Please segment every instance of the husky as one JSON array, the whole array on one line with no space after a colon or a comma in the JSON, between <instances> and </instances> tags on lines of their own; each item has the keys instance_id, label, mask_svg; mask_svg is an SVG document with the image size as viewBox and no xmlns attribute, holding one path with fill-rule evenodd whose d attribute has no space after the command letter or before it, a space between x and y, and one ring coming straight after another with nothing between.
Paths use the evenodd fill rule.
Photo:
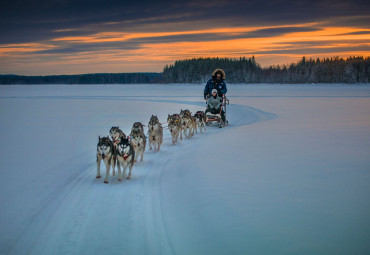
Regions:
<instances>
[{"instance_id":1,"label":"husky","mask_svg":"<svg viewBox=\"0 0 370 255\"><path fill-rule=\"evenodd\" d=\"M114 170L115 162L115 157L114 159L115 152L113 143L110 139L109 137L102 137L102 139L99 135L99 140L97 146L97 173L96 178L101 178L100 171L100 166L102 159L104 163L106 168L106 173L104 181L104 183L108 183L109 173L111 164L113 164L113 168Z\"/></svg>"},{"instance_id":2,"label":"husky","mask_svg":"<svg viewBox=\"0 0 370 255\"><path fill-rule=\"evenodd\" d=\"M131 132L135 131L138 132L142 132L140 133L144 134L144 125L140 122L135 122L132 127Z\"/></svg>"},{"instance_id":3,"label":"husky","mask_svg":"<svg viewBox=\"0 0 370 255\"><path fill-rule=\"evenodd\" d=\"M112 126L109 132L111 138L113 142L114 148L115 153L116 151L116 146L120 141L121 139L126 138L126 136L124 132L117 126ZM114 177L115 175L115 164L112 169L113 173L112 173ZM115 154L114 156L114 161L116 161Z\"/></svg>"},{"instance_id":4,"label":"husky","mask_svg":"<svg viewBox=\"0 0 370 255\"><path fill-rule=\"evenodd\" d=\"M133 161L137 162L137 158L139 157L140 154L141 158L140 161L143 161L143 156L145 151L146 145L146 137L144 131L143 124L139 122L135 122L131 130L130 136L131 144L133 147L135 151L135 160Z\"/></svg>"},{"instance_id":5,"label":"husky","mask_svg":"<svg viewBox=\"0 0 370 255\"><path fill-rule=\"evenodd\" d=\"M131 144L129 139L123 137L117 145L116 153L117 155L118 181L122 181L124 175L126 175L126 169L129 168L129 173L126 179L131 179L131 175L133 164L134 166L135 151L132 145ZM122 174L121 171L121 166L122 168Z\"/></svg>"},{"instance_id":6,"label":"husky","mask_svg":"<svg viewBox=\"0 0 370 255\"><path fill-rule=\"evenodd\" d=\"M177 143L179 135L180 135L180 140L182 140L182 124L181 117L179 114L175 114L171 115L169 114L167 119L168 125L172 138L172 143L175 144Z\"/></svg>"},{"instance_id":7,"label":"husky","mask_svg":"<svg viewBox=\"0 0 370 255\"><path fill-rule=\"evenodd\" d=\"M194 116L196 120L196 128L199 128L200 129L200 133L202 133L203 127L205 132L206 130L206 126L207 118L206 114L202 111L197 111L194 115Z\"/></svg>"},{"instance_id":8,"label":"husky","mask_svg":"<svg viewBox=\"0 0 370 255\"><path fill-rule=\"evenodd\" d=\"M182 121L183 131L186 138L191 138L194 134L193 126L194 126L193 122L194 120L192 118L191 113L188 109L184 110L181 109L180 114L182 118Z\"/></svg>"},{"instance_id":9,"label":"husky","mask_svg":"<svg viewBox=\"0 0 370 255\"><path fill-rule=\"evenodd\" d=\"M152 145L156 151L160 151L160 147L163 141L163 130L162 126L159 122L159 120L157 116L152 115L148 124L149 145L149 150L152 150Z\"/></svg>"},{"instance_id":10,"label":"husky","mask_svg":"<svg viewBox=\"0 0 370 255\"><path fill-rule=\"evenodd\" d=\"M110 136L113 141L114 145L115 144L119 143L122 138L126 138L126 135L125 134L118 126L116 127L113 126L110 130L109 132Z\"/></svg>"}]
</instances>

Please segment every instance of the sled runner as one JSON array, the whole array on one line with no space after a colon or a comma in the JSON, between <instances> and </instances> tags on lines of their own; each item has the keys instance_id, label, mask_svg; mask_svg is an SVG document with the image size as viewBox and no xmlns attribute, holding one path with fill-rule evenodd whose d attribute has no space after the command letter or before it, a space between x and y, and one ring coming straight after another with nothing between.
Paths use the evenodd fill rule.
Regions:
<instances>
[{"instance_id":1,"label":"sled runner","mask_svg":"<svg viewBox=\"0 0 370 255\"><path fill-rule=\"evenodd\" d=\"M206 123L207 126L211 125L213 123L217 123L219 128L221 128L228 125L228 121L226 118L226 105L230 104L229 103L229 99L227 99L225 95L222 95L222 105L219 113L215 114L211 113L212 112L207 112L206 115L207 118ZM225 120L225 122L222 121L221 114L223 112L224 112Z\"/></svg>"}]
</instances>

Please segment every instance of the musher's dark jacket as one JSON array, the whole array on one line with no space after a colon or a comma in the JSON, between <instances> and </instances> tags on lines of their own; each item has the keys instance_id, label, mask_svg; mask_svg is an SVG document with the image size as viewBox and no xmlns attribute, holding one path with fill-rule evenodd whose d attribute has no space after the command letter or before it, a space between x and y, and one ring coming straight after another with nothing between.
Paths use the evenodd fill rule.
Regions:
<instances>
[{"instance_id":1,"label":"musher's dark jacket","mask_svg":"<svg viewBox=\"0 0 370 255\"><path fill-rule=\"evenodd\" d=\"M223 70L221 69L217 69L213 72L211 80L209 79L204 89L204 97L205 97L212 94L212 90L215 89L218 91L218 95L221 96L227 93L227 87L225 81L224 83L225 75L225 74ZM219 80L216 79L217 72L221 73L221 79Z\"/></svg>"}]
</instances>

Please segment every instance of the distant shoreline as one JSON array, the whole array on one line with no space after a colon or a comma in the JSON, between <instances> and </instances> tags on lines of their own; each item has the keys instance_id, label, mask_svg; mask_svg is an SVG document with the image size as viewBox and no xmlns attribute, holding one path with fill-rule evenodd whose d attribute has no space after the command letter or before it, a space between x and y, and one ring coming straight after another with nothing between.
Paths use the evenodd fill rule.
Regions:
<instances>
[{"instance_id":1,"label":"distant shoreline","mask_svg":"<svg viewBox=\"0 0 370 255\"><path fill-rule=\"evenodd\" d=\"M280 65L263 68L256 62L254 56L250 58L195 58L176 61L173 65L166 65L161 73L155 72L115 73L99 73L68 75L54 75L36 76L14 75L10 74L6 75L0 75L0 84L6 85L25 84L136 84L148 84L199 83L204 83L211 78L211 74L215 69L220 68L226 72L226 83L257 84L341 84L370 84L370 57L349 57L345 59L337 57L320 59L306 59L304 56L299 62L281 66Z\"/></svg>"}]
</instances>

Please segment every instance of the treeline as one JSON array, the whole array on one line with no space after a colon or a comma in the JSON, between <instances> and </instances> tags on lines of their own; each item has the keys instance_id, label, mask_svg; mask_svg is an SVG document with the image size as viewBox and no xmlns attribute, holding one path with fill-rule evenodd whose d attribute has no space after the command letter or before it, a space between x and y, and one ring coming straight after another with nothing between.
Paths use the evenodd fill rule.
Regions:
<instances>
[{"instance_id":1,"label":"treeline","mask_svg":"<svg viewBox=\"0 0 370 255\"><path fill-rule=\"evenodd\" d=\"M257 64L254 56L250 58L241 57L237 59L231 58L196 58L176 61L173 65L166 65L162 73L108 73L92 74L70 75L35 76L0 75L0 84L115 84L150 83L205 83L211 76L211 74L215 69L220 68L226 72L226 81L229 83L370 83L370 57L349 57L345 59L337 57L328 58L306 59L304 56L299 62L286 65L280 65L264 68Z\"/></svg>"},{"instance_id":2,"label":"treeline","mask_svg":"<svg viewBox=\"0 0 370 255\"><path fill-rule=\"evenodd\" d=\"M225 72L227 81L231 83L254 83L259 81L257 75L261 72L261 67L256 62L254 57L248 58L243 57L238 59L228 58L196 58L176 61L173 65L165 65L162 78L165 83L203 83L207 81L214 70L221 67Z\"/></svg>"},{"instance_id":3,"label":"treeline","mask_svg":"<svg viewBox=\"0 0 370 255\"><path fill-rule=\"evenodd\" d=\"M268 83L370 83L370 57L365 58L363 57L349 57L345 59L339 57L319 59L320 58L307 60L304 56L298 63L287 65L271 67L262 69L261 76L261 81Z\"/></svg>"},{"instance_id":4,"label":"treeline","mask_svg":"<svg viewBox=\"0 0 370 255\"><path fill-rule=\"evenodd\" d=\"M162 73L100 73L98 74L92 74L70 75L61 75L39 76L30 76L8 75L0 75L0 84L124 84L147 83L158 83L162 82Z\"/></svg>"},{"instance_id":5,"label":"treeline","mask_svg":"<svg viewBox=\"0 0 370 255\"><path fill-rule=\"evenodd\" d=\"M307 60L304 56L298 63L293 63L289 65L280 65L263 68L255 61L254 57L250 58L243 57L238 59L224 58L197 58L177 61L172 65L165 66L162 78L164 82L171 83L203 83L209 79L211 72L217 68L222 68L226 73L227 82L232 83L370 83L370 58L358 57L349 57L345 59L337 57L320 59L320 58Z\"/></svg>"}]
</instances>

